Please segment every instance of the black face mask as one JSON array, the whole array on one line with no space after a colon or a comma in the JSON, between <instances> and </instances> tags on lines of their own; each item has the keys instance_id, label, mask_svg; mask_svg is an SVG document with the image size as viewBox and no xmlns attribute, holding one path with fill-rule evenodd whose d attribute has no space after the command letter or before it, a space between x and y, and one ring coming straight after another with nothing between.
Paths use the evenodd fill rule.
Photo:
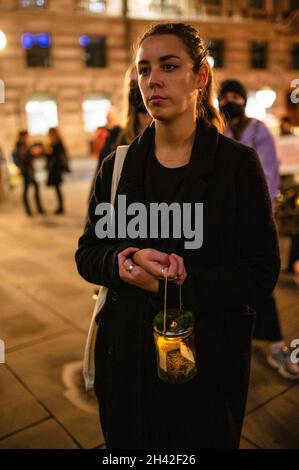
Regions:
<instances>
[{"instance_id":1,"label":"black face mask","mask_svg":"<svg viewBox=\"0 0 299 470\"><path fill-rule=\"evenodd\" d=\"M245 114L245 106L233 102L229 102L224 105L220 107L221 112L223 113L228 120L235 118L244 116Z\"/></svg>"},{"instance_id":2,"label":"black face mask","mask_svg":"<svg viewBox=\"0 0 299 470\"><path fill-rule=\"evenodd\" d=\"M147 113L147 111L145 107L143 102L142 97L140 90L138 86L135 86L130 89L129 95L129 99L130 103L134 106L137 112L142 113Z\"/></svg>"}]
</instances>

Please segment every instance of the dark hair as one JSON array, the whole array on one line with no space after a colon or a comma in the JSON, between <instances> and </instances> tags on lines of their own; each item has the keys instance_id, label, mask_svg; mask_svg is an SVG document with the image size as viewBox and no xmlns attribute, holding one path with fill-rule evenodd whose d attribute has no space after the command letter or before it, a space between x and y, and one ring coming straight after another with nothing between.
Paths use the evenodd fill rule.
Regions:
<instances>
[{"instance_id":1,"label":"dark hair","mask_svg":"<svg viewBox=\"0 0 299 470\"><path fill-rule=\"evenodd\" d=\"M197 30L190 25L182 23L159 23L151 26L138 41L138 47L149 37L161 35L174 35L181 39L189 55L193 61L193 70L196 74L204 64L208 69L208 78L207 83L203 90L198 92L197 103L197 115L206 119L217 127L219 131L223 131L225 126L222 116L214 106L213 101L215 94L214 90L215 90L213 73L207 59L209 50L206 44L199 34Z\"/></svg>"}]
</instances>

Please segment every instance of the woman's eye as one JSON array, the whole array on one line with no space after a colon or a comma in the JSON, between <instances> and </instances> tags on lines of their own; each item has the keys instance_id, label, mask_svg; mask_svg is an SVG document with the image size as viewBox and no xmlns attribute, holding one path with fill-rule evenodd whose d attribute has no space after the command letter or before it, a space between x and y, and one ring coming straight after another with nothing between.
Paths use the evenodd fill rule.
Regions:
<instances>
[{"instance_id":1,"label":"woman's eye","mask_svg":"<svg viewBox=\"0 0 299 470\"><path fill-rule=\"evenodd\" d=\"M173 70L174 69L178 67L173 64L164 64L163 66L164 70L169 71Z\"/></svg>"},{"instance_id":2,"label":"woman's eye","mask_svg":"<svg viewBox=\"0 0 299 470\"><path fill-rule=\"evenodd\" d=\"M142 68L141 70L140 68L138 74L143 76L147 74L149 69L147 68Z\"/></svg>"}]
</instances>

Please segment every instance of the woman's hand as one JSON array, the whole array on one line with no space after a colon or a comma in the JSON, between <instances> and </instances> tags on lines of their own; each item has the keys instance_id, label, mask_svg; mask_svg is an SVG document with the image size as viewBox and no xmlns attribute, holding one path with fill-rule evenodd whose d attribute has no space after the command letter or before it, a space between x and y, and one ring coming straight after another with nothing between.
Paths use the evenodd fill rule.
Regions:
<instances>
[{"instance_id":1,"label":"woman's hand","mask_svg":"<svg viewBox=\"0 0 299 470\"><path fill-rule=\"evenodd\" d=\"M140 249L131 247L122 251L118 254L118 258L119 274L121 279L128 284L136 286L150 292L158 292L159 288L159 283L158 279L145 270L140 266L134 263L132 259L127 257L137 252Z\"/></svg>"},{"instance_id":2,"label":"woman's hand","mask_svg":"<svg viewBox=\"0 0 299 470\"><path fill-rule=\"evenodd\" d=\"M137 252L135 252L132 258L135 263L157 279L165 278L167 274L168 279L174 282L179 285L183 283L187 276L183 258L175 254L168 255L167 253L161 252L154 249L149 248L145 249L142 249Z\"/></svg>"}]
</instances>

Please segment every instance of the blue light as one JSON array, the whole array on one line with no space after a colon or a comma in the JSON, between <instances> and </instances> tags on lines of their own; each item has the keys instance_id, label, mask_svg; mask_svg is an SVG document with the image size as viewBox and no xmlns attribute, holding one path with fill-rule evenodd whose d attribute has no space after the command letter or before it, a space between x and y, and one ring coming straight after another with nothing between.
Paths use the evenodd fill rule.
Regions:
<instances>
[{"instance_id":1,"label":"blue light","mask_svg":"<svg viewBox=\"0 0 299 470\"><path fill-rule=\"evenodd\" d=\"M33 47L34 45L38 45L40 47L45 48L49 47L51 43L51 39L50 35L46 33L34 34L28 33L24 33L21 40L22 44L22 45L25 49L29 49Z\"/></svg>"},{"instance_id":2,"label":"blue light","mask_svg":"<svg viewBox=\"0 0 299 470\"><path fill-rule=\"evenodd\" d=\"M80 36L79 40L79 44L83 47L85 47L89 45L90 43L90 39L87 35L84 35Z\"/></svg>"},{"instance_id":3,"label":"blue light","mask_svg":"<svg viewBox=\"0 0 299 470\"><path fill-rule=\"evenodd\" d=\"M28 33L24 33L22 36L21 40L23 48L28 49L32 48L32 47L34 43L34 39L32 34Z\"/></svg>"},{"instance_id":4,"label":"blue light","mask_svg":"<svg viewBox=\"0 0 299 470\"><path fill-rule=\"evenodd\" d=\"M43 48L49 47L51 43L51 39L49 34L43 33L36 35L36 40L35 42L41 47L45 47Z\"/></svg>"}]
</instances>

